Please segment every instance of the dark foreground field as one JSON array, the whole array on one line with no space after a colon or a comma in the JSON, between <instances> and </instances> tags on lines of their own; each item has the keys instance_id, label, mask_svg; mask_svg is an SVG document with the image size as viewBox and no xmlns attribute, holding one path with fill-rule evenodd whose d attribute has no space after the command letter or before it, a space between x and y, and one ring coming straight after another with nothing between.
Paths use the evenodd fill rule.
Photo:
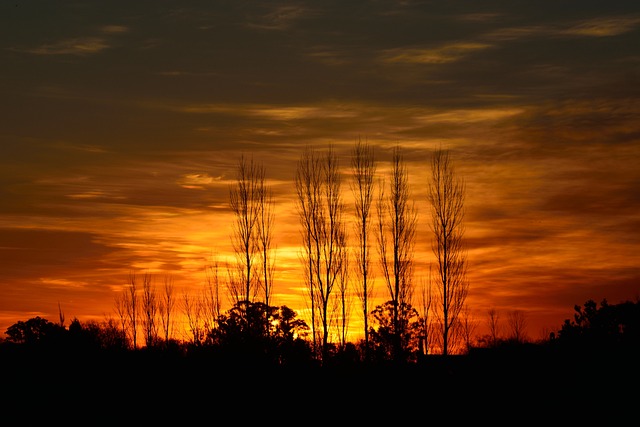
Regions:
<instances>
[{"instance_id":1,"label":"dark foreground field","mask_svg":"<svg viewBox=\"0 0 640 427\"><path fill-rule=\"evenodd\" d=\"M303 366L273 367L239 360L213 364L205 358L181 358L142 354L124 357L86 356L64 357L17 354L2 357L4 425L39 425L43 422L77 425L117 425L134 423L172 425L205 425L230 424L304 425L356 423L360 425L389 425L446 423L486 422L515 425L566 422L570 425L601 422L607 425L617 425L616 420L626 419L625 424L637 422L640 402L638 361L634 354L586 355L530 354L526 355L479 353L454 357L430 356L416 364L402 366L353 364L338 366Z\"/></svg>"}]
</instances>

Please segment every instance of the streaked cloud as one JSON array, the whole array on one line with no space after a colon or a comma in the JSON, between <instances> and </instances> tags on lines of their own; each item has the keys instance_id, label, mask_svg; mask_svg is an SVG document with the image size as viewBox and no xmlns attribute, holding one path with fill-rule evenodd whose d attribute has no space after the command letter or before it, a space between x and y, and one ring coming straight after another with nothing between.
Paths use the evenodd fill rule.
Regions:
<instances>
[{"instance_id":1,"label":"streaked cloud","mask_svg":"<svg viewBox=\"0 0 640 427\"><path fill-rule=\"evenodd\" d=\"M330 66L342 66L353 62L353 59L348 51L340 50L332 46L315 46L306 55L312 60L319 63Z\"/></svg>"},{"instance_id":2,"label":"streaked cloud","mask_svg":"<svg viewBox=\"0 0 640 427\"><path fill-rule=\"evenodd\" d=\"M109 151L105 147L92 144L78 144L74 143L60 142L61 143L54 144L54 146L66 151L76 151L83 152L99 154L106 153Z\"/></svg>"},{"instance_id":3,"label":"streaked cloud","mask_svg":"<svg viewBox=\"0 0 640 427\"><path fill-rule=\"evenodd\" d=\"M105 39L97 37L78 37L80 38L67 39L52 43L43 44L34 48L25 49L27 52L39 55L78 55L82 56L97 53L110 47Z\"/></svg>"},{"instance_id":4,"label":"streaked cloud","mask_svg":"<svg viewBox=\"0 0 640 427\"><path fill-rule=\"evenodd\" d=\"M495 41L506 41L517 40L534 37L535 36L548 35L553 32L557 32L550 27L544 26L530 26L498 28L487 33L482 36L483 39Z\"/></svg>"},{"instance_id":5,"label":"streaked cloud","mask_svg":"<svg viewBox=\"0 0 640 427\"><path fill-rule=\"evenodd\" d=\"M106 36L91 36L91 35L66 38L53 42L43 43L35 47L15 49L38 55L68 55L83 56L96 54L112 47L110 36L115 36L129 32L129 27L119 25L105 25L99 28L99 32Z\"/></svg>"},{"instance_id":6,"label":"streaked cloud","mask_svg":"<svg viewBox=\"0 0 640 427\"><path fill-rule=\"evenodd\" d=\"M559 31L560 34L579 36L607 37L620 35L635 30L640 24L640 17L636 16L622 16L620 17L603 17L578 23L566 29Z\"/></svg>"},{"instance_id":7,"label":"streaked cloud","mask_svg":"<svg viewBox=\"0 0 640 427\"><path fill-rule=\"evenodd\" d=\"M439 64L449 63L457 61L475 52L491 48L492 46L486 43L460 42L440 46L435 48L417 48L395 49L389 50L384 54L383 58L384 62L397 63Z\"/></svg>"},{"instance_id":8,"label":"streaked cloud","mask_svg":"<svg viewBox=\"0 0 640 427\"><path fill-rule=\"evenodd\" d=\"M640 17L634 16L611 16L579 21L557 22L542 25L527 25L519 27L505 27L494 30L482 36L482 39L499 41L518 40L537 37L564 37L571 36L594 37L607 37L620 35L635 30L640 24Z\"/></svg>"},{"instance_id":9,"label":"streaked cloud","mask_svg":"<svg viewBox=\"0 0 640 427\"><path fill-rule=\"evenodd\" d=\"M81 193L69 194L66 196L72 199L119 199L121 200L126 198L123 196L110 194L104 191L95 190L93 191L89 191Z\"/></svg>"},{"instance_id":10,"label":"streaked cloud","mask_svg":"<svg viewBox=\"0 0 640 427\"><path fill-rule=\"evenodd\" d=\"M464 13L460 15L457 19L461 21L478 22L495 22L499 19L505 15L498 13L484 12L486 13L470 13L466 14Z\"/></svg>"},{"instance_id":11,"label":"streaked cloud","mask_svg":"<svg viewBox=\"0 0 640 427\"><path fill-rule=\"evenodd\" d=\"M508 107L503 109L487 109L465 110L455 110L443 112L434 111L432 114L415 116L417 120L429 123L438 123L465 124L483 122L487 123L507 119L522 114L525 110L521 108Z\"/></svg>"},{"instance_id":12,"label":"streaked cloud","mask_svg":"<svg viewBox=\"0 0 640 427\"><path fill-rule=\"evenodd\" d=\"M213 177L206 173L191 173L182 176L179 180L178 184L185 188L192 189L204 189L211 185L215 183L219 183L223 178L223 176Z\"/></svg>"},{"instance_id":13,"label":"streaked cloud","mask_svg":"<svg viewBox=\"0 0 640 427\"><path fill-rule=\"evenodd\" d=\"M100 29L103 33L110 34L118 34L125 33L129 31L129 28L125 26L119 25L107 25L100 28Z\"/></svg>"},{"instance_id":14,"label":"streaked cloud","mask_svg":"<svg viewBox=\"0 0 640 427\"><path fill-rule=\"evenodd\" d=\"M261 15L253 16L248 25L249 27L267 30L274 30L283 31L289 29L295 22L308 13L308 10L299 5L276 5L273 9L268 11Z\"/></svg>"}]
</instances>

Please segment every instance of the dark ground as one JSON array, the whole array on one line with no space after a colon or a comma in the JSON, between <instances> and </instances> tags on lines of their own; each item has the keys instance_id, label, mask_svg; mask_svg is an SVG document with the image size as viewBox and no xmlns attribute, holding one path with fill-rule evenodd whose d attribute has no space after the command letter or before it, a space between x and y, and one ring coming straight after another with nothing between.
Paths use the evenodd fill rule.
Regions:
<instances>
[{"instance_id":1,"label":"dark ground","mask_svg":"<svg viewBox=\"0 0 640 427\"><path fill-rule=\"evenodd\" d=\"M204 359L149 357L112 358L87 356L61 357L30 355L14 355L2 358L2 385L4 425L39 425L43 422L90 426L133 423L172 425L216 424L226 419L225 424L325 424L350 423L380 425L480 422L494 424L524 425L547 423L619 425L619 419L626 425L637 423L640 404L638 360L634 354L590 356L534 354L526 355L479 353L454 357L430 356L418 364L403 366L367 366L358 364L335 367L270 367L240 363L213 364Z\"/></svg>"}]
</instances>

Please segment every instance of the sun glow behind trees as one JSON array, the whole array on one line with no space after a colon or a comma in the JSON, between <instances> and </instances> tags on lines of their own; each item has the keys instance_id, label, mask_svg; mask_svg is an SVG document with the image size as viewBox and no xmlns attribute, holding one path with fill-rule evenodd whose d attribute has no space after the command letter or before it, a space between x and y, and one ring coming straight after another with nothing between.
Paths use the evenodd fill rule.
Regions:
<instances>
[{"instance_id":1,"label":"sun glow behind trees","mask_svg":"<svg viewBox=\"0 0 640 427\"><path fill-rule=\"evenodd\" d=\"M297 228L285 223L288 229L296 228L298 245L281 245L278 232L284 225L277 222L288 210L281 205L264 206L261 197L270 187L267 169L244 155L238 160L236 182L230 184L229 202L234 225L221 228L233 231L224 236L230 243L212 251L199 285L192 283L180 290L181 309L172 317L178 321L174 328L176 339L201 340L203 331L210 327L212 316L201 313L221 312L242 301L270 301L270 305L286 305L296 311L314 330L319 349L331 344L355 343L366 336L364 326L371 327L369 316L376 308L390 301L394 303L393 329L401 328L400 307L422 308L416 296L436 292L424 290L434 284L424 278L426 248L417 248L415 239L419 231L424 234L426 215L419 218L412 186L417 182L427 186L426 176L421 180L412 179L404 163L401 145L395 145L389 168L375 157L368 144L358 140L346 155L346 161L338 157L331 146L323 150L309 148L300 155L296 181L298 196ZM262 210L273 209L273 246L262 246L259 220ZM369 195L368 231L362 232L363 202L367 197L357 196L359 188ZM265 295L263 262L265 253L268 258L267 266L273 263L268 278L272 289ZM160 278L146 269L144 276L144 289ZM366 313L361 310L365 307L363 264L367 264ZM123 291L131 299L131 286L135 280L135 273ZM366 167L358 173L356 162L359 152ZM369 185L356 184L357 177L368 176ZM417 255L421 261L419 270L415 272L413 260ZM433 322L424 309L420 314L428 322ZM421 236L420 245L429 240L429 236ZM173 282L164 272L164 283ZM162 287L154 284L156 292L162 292ZM457 326L455 317L449 327Z\"/></svg>"}]
</instances>

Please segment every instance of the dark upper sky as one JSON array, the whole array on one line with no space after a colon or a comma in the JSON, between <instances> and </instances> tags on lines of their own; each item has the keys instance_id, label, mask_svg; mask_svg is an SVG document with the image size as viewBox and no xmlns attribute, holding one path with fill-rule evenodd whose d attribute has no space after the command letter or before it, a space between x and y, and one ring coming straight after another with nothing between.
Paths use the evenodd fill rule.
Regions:
<instances>
[{"instance_id":1,"label":"dark upper sky","mask_svg":"<svg viewBox=\"0 0 640 427\"><path fill-rule=\"evenodd\" d=\"M505 313L521 309L530 317L530 335L537 338L543 328L554 329L572 315L573 305L604 298L613 303L640 295L640 79L640 4L636 1L355 1L5 1L0 4L0 327L37 315L57 320L59 303L70 317L101 318L112 310L113 300L131 270L170 274L184 290L199 286L212 253L226 253L232 219L227 210L228 191L240 153L248 153L263 161L276 193L280 277L279 302L300 310L297 218L292 183L297 160L304 145L335 147L348 167L348 152L359 137L374 145L382 174L392 146L401 145L410 170L416 203L422 215L417 244L417 276L430 257L425 189L430 151L439 145L449 149L467 183L466 222L469 252L470 308L481 323L491 306Z\"/></svg>"}]
</instances>

